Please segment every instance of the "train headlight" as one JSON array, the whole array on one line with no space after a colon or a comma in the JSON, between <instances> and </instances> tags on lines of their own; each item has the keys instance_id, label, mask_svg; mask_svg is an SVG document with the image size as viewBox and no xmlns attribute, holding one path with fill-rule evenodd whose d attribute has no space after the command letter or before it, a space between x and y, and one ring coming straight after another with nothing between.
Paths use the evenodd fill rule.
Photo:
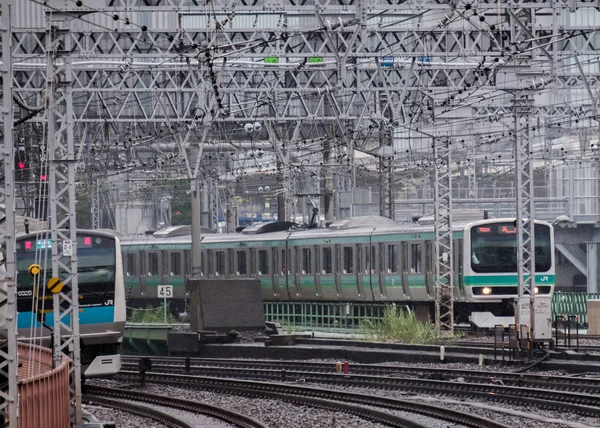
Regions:
<instances>
[{"instance_id":1,"label":"train headlight","mask_svg":"<svg viewBox=\"0 0 600 428\"><path fill-rule=\"evenodd\" d=\"M537 294L539 293L539 288L538 287L534 287L534 293Z\"/></svg>"},{"instance_id":2,"label":"train headlight","mask_svg":"<svg viewBox=\"0 0 600 428\"><path fill-rule=\"evenodd\" d=\"M490 295L492 292L492 288L490 287L483 287L482 290L482 294L486 295Z\"/></svg>"}]
</instances>

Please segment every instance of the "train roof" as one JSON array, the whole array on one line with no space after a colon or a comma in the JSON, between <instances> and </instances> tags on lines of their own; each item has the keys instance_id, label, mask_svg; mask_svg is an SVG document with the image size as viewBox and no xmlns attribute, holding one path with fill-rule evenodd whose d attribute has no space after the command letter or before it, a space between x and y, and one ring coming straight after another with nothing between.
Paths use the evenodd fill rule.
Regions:
<instances>
[{"instance_id":1,"label":"train roof","mask_svg":"<svg viewBox=\"0 0 600 428\"><path fill-rule=\"evenodd\" d=\"M386 218L375 216L365 216L356 221L352 219L345 219L341 221L332 223L329 228L309 229L296 229L259 234L249 234L235 233L202 235L202 243L223 243L269 241L275 242L277 241L311 239L326 239L330 237L338 238L369 235L376 236L391 234L416 234L433 233L434 229L432 224L406 223L398 223ZM159 238L149 235L140 237L122 237L121 242L123 246L132 245L184 244L190 242L191 236L187 235L164 238ZM453 222L453 231L463 231L467 225L475 223L514 222L515 218L485 219L464 219ZM536 223L549 223L536 220Z\"/></svg>"}]
</instances>

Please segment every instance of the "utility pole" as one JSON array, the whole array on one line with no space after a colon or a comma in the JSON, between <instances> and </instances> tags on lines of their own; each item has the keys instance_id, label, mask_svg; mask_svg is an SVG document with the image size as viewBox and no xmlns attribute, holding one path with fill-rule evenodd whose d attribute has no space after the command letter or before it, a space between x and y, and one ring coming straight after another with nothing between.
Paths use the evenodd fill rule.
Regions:
<instances>
[{"instance_id":1,"label":"utility pole","mask_svg":"<svg viewBox=\"0 0 600 428\"><path fill-rule=\"evenodd\" d=\"M436 328L440 337L452 337L454 332L453 305L454 295L453 245L452 232L452 186L451 163L451 142L447 139L439 139L433 138L434 195L434 218L436 273L435 300L435 316Z\"/></svg>"},{"instance_id":2,"label":"utility pole","mask_svg":"<svg viewBox=\"0 0 600 428\"><path fill-rule=\"evenodd\" d=\"M7 382L7 387L0 390L0 419L4 419L7 427L12 428L18 428L18 388L17 379L18 371L17 338L16 272L15 263L15 202L14 169L13 122L12 51L11 4L10 0L2 0L0 6L0 26L2 45L2 63L0 67L0 77L2 77L2 103L1 116L3 123L3 133L2 162L4 179L0 186L0 203L4 204L4 221L0 226L0 235L5 239L4 272L0 272L0 304L5 306L5 317L1 322L0 328L6 332L7 340L5 346L0 347L0 376L2 383Z\"/></svg>"}]
</instances>

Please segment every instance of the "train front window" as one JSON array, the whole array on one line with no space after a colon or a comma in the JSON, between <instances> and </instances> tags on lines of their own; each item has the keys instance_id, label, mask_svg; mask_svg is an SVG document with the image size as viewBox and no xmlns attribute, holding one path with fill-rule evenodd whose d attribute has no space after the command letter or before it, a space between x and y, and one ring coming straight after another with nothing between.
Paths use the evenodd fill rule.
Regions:
<instances>
[{"instance_id":1,"label":"train front window","mask_svg":"<svg viewBox=\"0 0 600 428\"><path fill-rule=\"evenodd\" d=\"M78 260L78 281L82 289L88 284L109 284L114 283L115 267L115 253L114 240L98 236L88 237L86 241L78 242L82 239L78 236L77 256ZM21 240L17 242L16 255L16 266L18 282L18 287L32 287L34 278L28 273L28 269L31 264L39 264L42 270L41 277L49 278L52 274L52 256L50 247L40 249L38 245L27 244L25 240ZM66 277L65 273L59 271L59 277ZM69 258L64 257L61 261L66 264ZM34 244L36 239L31 239Z\"/></svg>"},{"instance_id":2,"label":"train front window","mask_svg":"<svg viewBox=\"0 0 600 428\"><path fill-rule=\"evenodd\" d=\"M471 232L471 266L473 271L479 273L508 273L517 272L517 230L512 222L506 223L495 223L472 227ZM535 272L547 272L551 267L550 228L546 225L536 224L534 229L535 251Z\"/></svg>"}]
</instances>

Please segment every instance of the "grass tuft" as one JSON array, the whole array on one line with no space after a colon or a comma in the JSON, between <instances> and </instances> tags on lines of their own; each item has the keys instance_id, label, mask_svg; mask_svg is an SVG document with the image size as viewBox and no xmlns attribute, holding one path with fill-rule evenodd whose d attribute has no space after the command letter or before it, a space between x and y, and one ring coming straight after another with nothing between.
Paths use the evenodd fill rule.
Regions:
<instances>
[{"instance_id":1,"label":"grass tuft","mask_svg":"<svg viewBox=\"0 0 600 428\"><path fill-rule=\"evenodd\" d=\"M440 344L435 325L429 322L422 322L417 320L414 312L405 310L407 309L393 305L389 305L384 310L383 318L379 319L363 319L360 324L360 329L365 336L370 340L386 342L397 342L413 344Z\"/></svg>"}]
</instances>

